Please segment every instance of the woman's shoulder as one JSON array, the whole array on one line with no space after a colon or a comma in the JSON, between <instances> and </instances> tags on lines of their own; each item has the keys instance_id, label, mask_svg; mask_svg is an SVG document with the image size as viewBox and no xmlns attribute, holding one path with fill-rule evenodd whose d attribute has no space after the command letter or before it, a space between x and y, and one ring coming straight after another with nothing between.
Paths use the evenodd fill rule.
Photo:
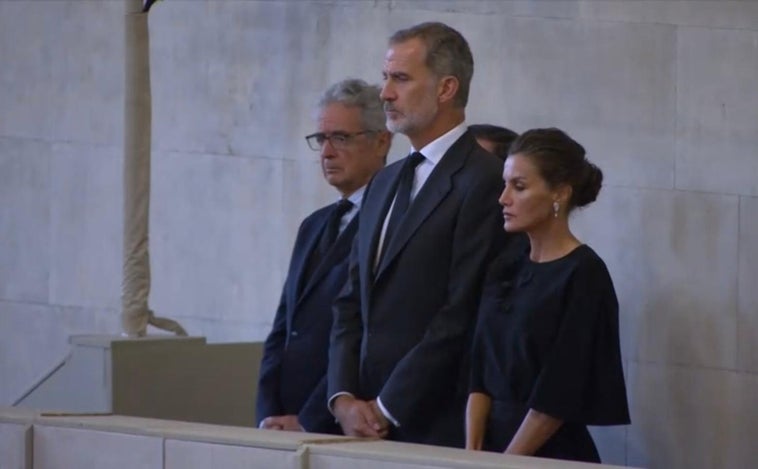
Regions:
<instances>
[{"instance_id":1,"label":"woman's shoulder","mask_svg":"<svg viewBox=\"0 0 758 469\"><path fill-rule=\"evenodd\" d=\"M552 285L582 283L594 283L598 285L606 283L606 280L610 280L610 274L604 262L595 250L585 244L581 244L565 255L557 259L545 262L534 262L528 261L526 270L530 270L541 281Z\"/></svg>"},{"instance_id":2,"label":"woman's shoulder","mask_svg":"<svg viewBox=\"0 0 758 469\"><path fill-rule=\"evenodd\" d=\"M592 291L596 292L606 291L615 297L615 290L610 272L605 262L596 251L587 245L581 245L576 251L570 275L571 283L585 289L589 288Z\"/></svg>"},{"instance_id":3,"label":"woman's shoulder","mask_svg":"<svg viewBox=\"0 0 758 469\"><path fill-rule=\"evenodd\" d=\"M578 267L582 267L594 271L598 271L607 272L607 267L604 261L596 251L587 244L582 244L576 248L572 254L575 254L574 258L574 262Z\"/></svg>"}]
</instances>

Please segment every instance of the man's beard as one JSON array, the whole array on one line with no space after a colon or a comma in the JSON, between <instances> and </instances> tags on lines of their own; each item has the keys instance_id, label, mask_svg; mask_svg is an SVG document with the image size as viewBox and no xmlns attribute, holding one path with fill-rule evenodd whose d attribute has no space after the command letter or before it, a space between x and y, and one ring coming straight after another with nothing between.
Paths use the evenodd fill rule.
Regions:
<instances>
[{"instance_id":1,"label":"man's beard","mask_svg":"<svg viewBox=\"0 0 758 469\"><path fill-rule=\"evenodd\" d=\"M401 114L400 119L392 120L388 117L386 120L386 125L389 130L394 133L398 133L406 135L425 128L432 122L438 111L438 106L436 104L426 109L407 114ZM390 110L395 110L393 107L385 106L385 111Z\"/></svg>"}]
</instances>

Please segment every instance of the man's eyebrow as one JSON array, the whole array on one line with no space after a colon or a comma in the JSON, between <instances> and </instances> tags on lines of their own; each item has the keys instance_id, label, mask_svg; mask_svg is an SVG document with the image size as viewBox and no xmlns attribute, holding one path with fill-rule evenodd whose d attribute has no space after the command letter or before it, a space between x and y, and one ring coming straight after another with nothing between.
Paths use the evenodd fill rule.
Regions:
<instances>
[{"instance_id":1,"label":"man's eyebrow","mask_svg":"<svg viewBox=\"0 0 758 469\"><path fill-rule=\"evenodd\" d=\"M383 72L384 76L389 76L393 78L409 78L410 76L408 73L399 71L394 71L396 72Z\"/></svg>"}]
</instances>

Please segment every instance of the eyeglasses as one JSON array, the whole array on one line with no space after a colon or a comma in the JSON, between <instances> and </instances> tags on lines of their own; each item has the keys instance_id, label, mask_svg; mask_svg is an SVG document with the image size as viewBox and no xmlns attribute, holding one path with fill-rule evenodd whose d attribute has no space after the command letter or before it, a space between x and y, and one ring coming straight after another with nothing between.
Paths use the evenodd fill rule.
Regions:
<instances>
[{"instance_id":1,"label":"eyeglasses","mask_svg":"<svg viewBox=\"0 0 758 469\"><path fill-rule=\"evenodd\" d=\"M329 141L334 148L340 150L347 148L355 137L365 134L375 133L377 131L369 130L362 131L351 133L346 132L322 133L321 132L312 134L305 137L308 145L313 151L321 151L326 142Z\"/></svg>"}]
</instances>

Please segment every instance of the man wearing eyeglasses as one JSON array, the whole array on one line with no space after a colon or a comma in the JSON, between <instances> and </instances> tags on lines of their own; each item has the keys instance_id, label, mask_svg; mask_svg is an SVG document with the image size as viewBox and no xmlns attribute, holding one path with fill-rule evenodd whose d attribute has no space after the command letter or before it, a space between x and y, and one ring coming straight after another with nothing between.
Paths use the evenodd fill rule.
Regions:
<instances>
[{"instance_id":1,"label":"man wearing eyeglasses","mask_svg":"<svg viewBox=\"0 0 758 469\"><path fill-rule=\"evenodd\" d=\"M483 280L491 255L505 243L501 213L497 200L502 187L502 162L479 146L465 125L465 111L473 69L473 58L467 42L459 32L441 23L424 23L395 33L390 39L384 62L382 95L389 130L407 135L412 145L412 154L380 171L367 188L361 212L361 221L351 257L348 282L335 303L328 378L330 407L347 435L386 438L400 441L463 447L463 436L469 342L475 321Z\"/></svg>"},{"instance_id":2,"label":"man wearing eyeglasses","mask_svg":"<svg viewBox=\"0 0 758 469\"><path fill-rule=\"evenodd\" d=\"M272 330L265 341L256 407L258 426L267 429L329 433L341 433L326 405L326 377L329 337L332 320L332 302L346 281L349 250L358 225L358 215L365 187L374 174L384 166L391 142L391 135L386 128L379 88L355 79L348 79L332 85L322 96L317 107L317 132L306 136L306 141L311 150L319 152L323 176L340 194L339 201L315 211L302 222L296 240L279 306L276 313Z\"/></svg>"}]
</instances>

